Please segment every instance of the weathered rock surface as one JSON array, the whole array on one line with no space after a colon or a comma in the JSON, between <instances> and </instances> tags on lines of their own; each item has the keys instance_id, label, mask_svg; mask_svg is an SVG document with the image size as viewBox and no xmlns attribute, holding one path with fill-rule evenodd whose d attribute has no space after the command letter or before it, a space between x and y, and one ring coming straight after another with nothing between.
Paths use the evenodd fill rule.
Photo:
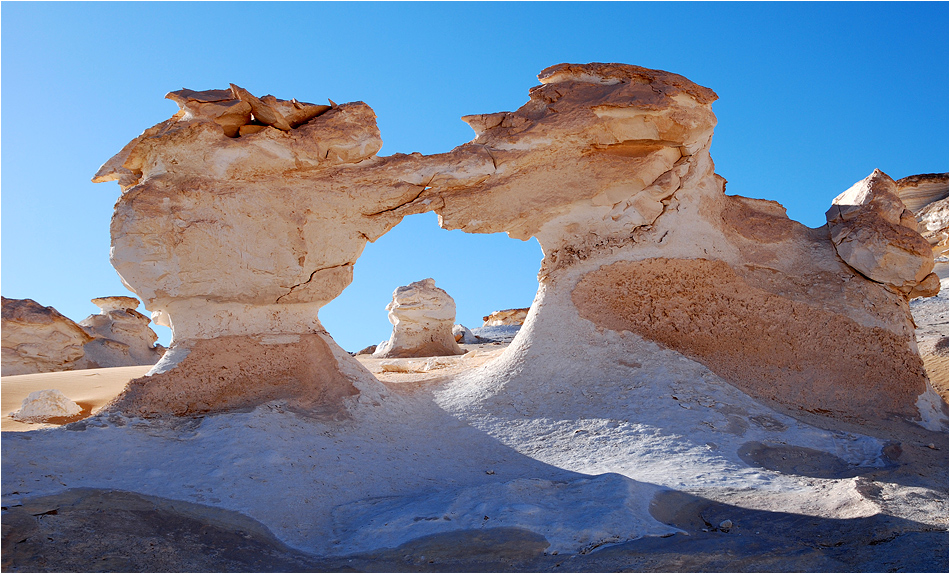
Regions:
<instances>
[{"instance_id":1,"label":"weathered rock surface","mask_svg":"<svg viewBox=\"0 0 950 574\"><path fill-rule=\"evenodd\" d=\"M896 182L878 169L834 199L832 206L826 214L832 241L839 255L846 263L866 277L909 294L931 274L934 265L932 251L928 243L917 231L917 220L900 199ZM937 291L929 292L925 289L918 290L918 296L933 296ZM931 289L935 276L928 282Z\"/></svg>"},{"instance_id":2,"label":"weathered rock surface","mask_svg":"<svg viewBox=\"0 0 950 574\"><path fill-rule=\"evenodd\" d=\"M2 376L88 368L83 347L94 339L77 324L51 307L44 307L30 299L14 299L2 298Z\"/></svg>"},{"instance_id":3,"label":"weathered rock surface","mask_svg":"<svg viewBox=\"0 0 950 574\"><path fill-rule=\"evenodd\" d=\"M91 315L79 323L94 339L85 346L86 358L102 367L113 367L156 364L164 353L164 347L155 344L159 336L149 327L150 319L135 310L139 303L136 298L123 296L99 297L91 301L102 310L99 314Z\"/></svg>"},{"instance_id":4,"label":"weathered rock surface","mask_svg":"<svg viewBox=\"0 0 950 574\"><path fill-rule=\"evenodd\" d=\"M518 309L511 309L496 311L487 316L483 317L483 327L506 325L522 325L526 319L528 314L529 308L520 308Z\"/></svg>"},{"instance_id":5,"label":"weathered rock surface","mask_svg":"<svg viewBox=\"0 0 950 574\"><path fill-rule=\"evenodd\" d=\"M379 358L396 358L425 357L464 354L463 350L458 346L453 330L456 312L455 302L445 291L435 286L435 280L427 278L396 289L393 294L393 299L386 307L390 321L393 325L393 332L389 340L379 344L372 356Z\"/></svg>"},{"instance_id":6,"label":"weathered rock surface","mask_svg":"<svg viewBox=\"0 0 950 574\"><path fill-rule=\"evenodd\" d=\"M12 375L71 370L156 364L165 351L161 345L155 345L158 337L150 327L148 318L134 310L140 303L134 297L116 296L98 298L91 301L102 309L100 314L91 315L78 324L49 307L43 307L31 300L3 299L3 375Z\"/></svg>"},{"instance_id":7,"label":"weathered rock surface","mask_svg":"<svg viewBox=\"0 0 950 574\"><path fill-rule=\"evenodd\" d=\"M71 417L82 412L82 408L59 391L54 389L35 391L26 397L20 409L11 414L14 419L26 422L43 422L55 418Z\"/></svg>"},{"instance_id":8,"label":"weathered rock surface","mask_svg":"<svg viewBox=\"0 0 950 574\"><path fill-rule=\"evenodd\" d=\"M453 335L457 343L468 344L475 344L479 342L479 340L466 326L459 324L455 324L452 329Z\"/></svg>"},{"instance_id":9,"label":"weathered rock surface","mask_svg":"<svg viewBox=\"0 0 950 574\"><path fill-rule=\"evenodd\" d=\"M676 74L620 64L562 64L543 70L528 102L517 111L465 117L477 138L445 154L375 156L382 145L372 110L361 102L335 106L295 128L262 111L254 120L274 126L236 138L226 137L217 111L204 116L185 109L137 138L100 169L94 181L118 180L123 189L112 222L113 264L159 322L173 327L173 348L189 349L195 365L206 365L196 354L211 352L194 342L238 336L260 346L260 337L313 334L326 339L316 313L351 281L353 265L367 241L373 241L410 214L435 210L444 228L538 239L544 252L538 294L523 327L506 355L482 373L493 380L560 380L577 366L606 376L620 365L644 363L645 357L629 357L623 339L646 341L637 352L649 355L665 347L699 363L748 394L802 417L808 413L878 427L914 419L933 429L945 423L940 400L928 384L914 341L907 297L925 290L933 263L930 246L916 231L916 221L897 196L894 181L877 171L834 201L827 228L812 230L789 220L778 203L725 196L725 180L715 174L709 150L716 119L710 107L717 94ZM199 395L206 375L171 367L161 384ZM702 325L717 325L722 349L703 337L677 337L676 328L698 333ZM241 102L256 105L253 99L235 90ZM352 358L332 353L342 366Z\"/></svg>"},{"instance_id":10,"label":"weathered rock surface","mask_svg":"<svg viewBox=\"0 0 950 574\"><path fill-rule=\"evenodd\" d=\"M898 194L908 209L912 211L916 217L920 234L929 242L933 250L934 257L948 258L948 223L950 223L950 208L948 208L948 194L950 194L950 186L947 173L941 174L924 174L905 177L897 181Z\"/></svg>"}]
</instances>

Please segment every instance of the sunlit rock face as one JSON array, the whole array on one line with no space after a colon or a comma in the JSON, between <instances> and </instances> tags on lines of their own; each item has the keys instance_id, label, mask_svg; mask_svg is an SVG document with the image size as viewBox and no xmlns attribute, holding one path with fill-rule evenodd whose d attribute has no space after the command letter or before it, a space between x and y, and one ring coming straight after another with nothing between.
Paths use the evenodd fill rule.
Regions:
<instances>
[{"instance_id":1,"label":"sunlit rock face","mask_svg":"<svg viewBox=\"0 0 950 574\"><path fill-rule=\"evenodd\" d=\"M483 327L509 325L522 325L526 319L528 314L529 308L520 308L518 309L509 309L496 311L487 316L483 316Z\"/></svg>"},{"instance_id":2,"label":"sunlit rock face","mask_svg":"<svg viewBox=\"0 0 950 574\"><path fill-rule=\"evenodd\" d=\"M30 299L10 299L3 297L2 302L2 376L70 370L86 368L84 345L93 340L80 326L51 307L45 307Z\"/></svg>"},{"instance_id":3,"label":"sunlit rock face","mask_svg":"<svg viewBox=\"0 0 950 574\"><path fill-rule=\"evenodd\" d=\"M913 418L932 428L942 416L916 350L906 296L930 273L923 263L908 276L901 258L881 257L870 279L840 256L829 228L810 229L788 219L778 203L724 195L726 181L715 173L709 149L716 120L711 108L717 94L676 74L620 64L561 64L542 71L527 103L516 111L464 117L477 133L475 139L445 154L375 156L382 145L373 112L361 102L320 109L265 96L259 99L240 89L170 93L183 109L171 119L146 131L101 168L95 181L118 180L123 189L112 221L113 262L125 282L142 298L157 320L173 327L172 356L191 363L194 379L219 340L241 341L245 353L264 355L264 338L312 334L327 342L326 360L351 361L322 330L316 312L351 282L353 265L367 242L375 240L409 214L435 210L443 227L478 233L505 232L518 239L538 238L544 252L539 291L523 328L504 357L486 371L496 377L563 376L565 360L597 374L631 358L618 338L631 338L676 351L753 396L783 409L869 424ZM895 223L909 244L925 242L899 213ZM284 374L295 353L282 357L269 346L267 362ZM207 412L226 407L203 399L174 412ZM282 377L288 386L322 374L306 368ZM162 380L172 380L185 364L166 358ZM856 248L865 228L842 216ZM288 120L303 110L317 114L308 120ZM254 377L268 379L270 367L255 370ZM349 376L371 380L370 374L353 370ZM146 400L139 407L164 410Z\"/></svg>"},{"instance_id":4,"label":"sunlit rock face","mask_svg":"<svg viewBox=\"0 0 950 574\"><path fill-rule=\"evenodd\" d=\"M948 222L950 211L948 207L948 194L950 194L950 186L947 173L941 174L924 174L909 176L896 181L898 195L907 208L914 213L918 224L917 228L920 233L930 244L933 250L934 257L946 258L948 254Z\"/></svg>"},{"instance_id":5,"label":"sunlit rock face","mask_svg":"<svg viewBox=\"0 0 950 574\"><path fill-rule=\"evenodd\" d=\"M150 319L134 310L140 302L131 296L99 297L91 301L102 309L99 314L91 315L78 324L61 314L52 307L44 307L29 299L20 300L3 298L3 374L8 375L141 365L154 365L161 357L165 348L155 344L158 337L149 326Z\"/></svg>"},{"instance_id":6,"label":"sunlit rock face","mask_svg":"<svg viewBox=\"0 0 950 574\"><path fill-rule=\"evenodd\" d=\"M78 324L96 339L85 346L86 358L102 367L111 367L141 365L153 365L163 356L164 348L156 343L158 336L149 326L150 319L135 310L139 303L136 298L123 296L93 298L91 302L100 308L100 313L91 315Z\"/></svg>"},{"instance_id":7,"label":"sunlit rock face","mask_svg":"<svg viewBox=\"0 0 950 574\"><path fill-rule=\"evenodd\" d=\"M426 357L464 354L463 350L458 346L453 330L456 313L456 305L451 296L443 290L436 287L434 279L428 278L396 289L393 294L393 299L386 307L390 321L393 325L393 332L390 339L378 345L372 356L382 358Z\"/></svg>"}]
</instances>

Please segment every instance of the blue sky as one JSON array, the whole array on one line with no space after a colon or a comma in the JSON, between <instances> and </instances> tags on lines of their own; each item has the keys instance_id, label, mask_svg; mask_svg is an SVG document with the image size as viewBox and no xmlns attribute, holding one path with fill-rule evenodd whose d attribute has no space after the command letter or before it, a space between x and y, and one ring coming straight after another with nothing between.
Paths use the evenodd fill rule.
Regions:
<instances>
[{"instance_id":1,"label":"blue sky","mask_svg":"<svg viewBox=\"0 0 950 574\"><path fill-rule=\"evenodd\" d=\"M893 177L948 171L948 2L816 3L560 3L117 3L4 3L0 4L0 251L0 289L5 297L34 299L78 321L96 310L90 298L127 293L109 262L109 220L120 189L115 183L91 184L96 168L144 129L173 115L178 106L162 97L170 90L224 88L231 81L255 93L314 102L363 100L375 109L385 145L380 154L447 151L474 137L461 115L518 109L543 68L561 62L622 62L675 72L716 91L721 98L712 106L719 120L711 151L719 174L728 179L727 193L778 200L792 218L814 227L824 223L823 214L833 197L878 167ZM433 214L410 217L366 250L356 266L354 284L319 314L326 328L345 349L353 351L387 338L391 329L384 308L397 286L431 276L457 300L458 321L473 328L492 310L530 305L536 290L541 253L537 242L440 230ZM169 330L155 328L167 344Z\"/></svg>"}]
</instances>

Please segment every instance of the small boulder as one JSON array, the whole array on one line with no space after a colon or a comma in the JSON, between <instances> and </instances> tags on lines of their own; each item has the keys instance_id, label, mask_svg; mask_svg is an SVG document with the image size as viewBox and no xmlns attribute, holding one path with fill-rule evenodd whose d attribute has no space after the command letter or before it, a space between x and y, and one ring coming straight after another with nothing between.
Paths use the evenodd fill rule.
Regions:
<instances>
[{"instance_id":1,"label":"small boulder","mask_svg":"<svg viewBox=\"0 0 950 574\"><path fill-rule=\"evenodd\" d=\"M830 236L838 254L845 263L869 279L891 286L906 295L912 292L918 284L925 281L934 268L934 260L930 244L918 233L916 217L904 205L897 193L897 185L889 176L876 169L870 176L857 183L834 199L832 206L826 214Z\"/></svg>"},{"instance_id":2,"label":"small boulder","mask_svg":"<svg viewBox=\"0 0 950 574\"><path fill-rule=\"evenodd\" d=\"M10 414L13 419L23 422L44 422L52 418L69 417L80 414L83 410L78 404L68 398L59 391L54 389L31 392L24 400L20 409Z\"/></svg>"},{"instance_id":3,"label":"small boulder","mask_svg":"<svg viewBox=\"0 0 950 574\"><path fill-rule=\"evenodd\" d=\"M396 289L393 295L393 299L386 308L389 312L389 320L394 326L391 338L378 346L373 356L379 358L425 357L463 354L464 352L458 345L453 334L453 328L456 311L455 301L445 291L436 287L433 279L429 278Z\"/></svg>"},{"instance_id":4,"label":"small boulder","mask_svg":"<svg viewBox=\"0 0 950 574\"><path fill-rule=\"evenodd\" d=\"M457 324L453 326L452 332L457 343L466 344L475 344L479 343L479 339L466 327L460 324Z\"/></svg>"}]
</instances>

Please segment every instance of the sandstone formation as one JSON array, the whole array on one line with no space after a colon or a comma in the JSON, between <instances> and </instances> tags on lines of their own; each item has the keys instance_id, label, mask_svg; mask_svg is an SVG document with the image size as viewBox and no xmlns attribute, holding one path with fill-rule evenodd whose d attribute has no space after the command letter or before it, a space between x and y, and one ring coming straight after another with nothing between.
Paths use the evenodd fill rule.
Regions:
<instances>
[{"instance_id":1,"label":"sandstone formation","mask_svg":"<svg viewBox=\"0 0 950 574\"><path fill-rule=\"evenodd\" d=\"M80 326L51 307L44 307L30 299L10 299L3 297L2 302L2 376L86 368L84 345L93 340Z\"/></svg>"},{"instance_id":2,"label":"sandstone formation","mask_svg":"<svg viewBox=\"0 0 950 574\"><path fill-rule=\"evenodd\" d=\"M379 358L396 358L425 357L463 354L464 352L457 344L453 329L456 312L455 302L445 291L435 286L435 280L428 278L396 289L393 294L393 298L386 308L390 322L393 324L393 332L389 340L379 344L372 356Z\"/></svg>"},{"instance_id":3,"label":"sandstone formation","mask_svg":"<svg viewBox=\"0 0 950 574\"><path fill-rule=\"evenodd\" d=\"M82 408L59 391L54 389L32 392L23 402L22 407L11 415L16 420L27 422L44 422L51 419L76 416L82 412Z\"/></svg>"},{"instance_id":4,"label":"sandstone formation","mask_svg":"<svg viewBox=\"0 0 950 574\"><path fill-rule=\"evenodd\" d=\"M850 266L869 279L888 285L904 293L914 292L916 296L933 296L939 289L939 280L932 273L934 264L932 251L929 244L917 231L917 221L913 213L905 207L898 195L896 182L878 169L869 176L857 183L834 199L832 206L826 214L832 241L839 256Z\"/></svg>"},{"instance_id":5,"label":"sandstone formation","mask_svg":"<svg viewBox=\"0 0 950 574\"><path fill-rule=\"evenodd\" d=\"M155 344L159 336L149 327L150 319L134 309L140 304L136 298L124 296L112 296L92 299L93 303L102 310L99 314L91 315L78 324L96 340L87 343L85 350L87 359L103 367L113 367L156 364L164 352L164 347Z\"/></svg>"},{"instance_id":6,"label":"sandstone formation","mask_svg":"<svg viewBox=\"0 0 950 574\"><path fill-rule=\"evenodd\" d=\"M134 310L139 303L134 297L116 296L99 298L91 300L102 310L99 314L91 315L78 324L61 314L52 307L44 307L29 299L20 300L3 298L2 375L12 375L71 370L156 364L164 352L164 347L155 344L158 337L150 327L148 318Z\"/></svg>"},{"instance_id":7,"label":"sandstone formation","mask_svg":"<svg viewBox=\"0 0 950 574\"><path fill-rule=\"evenodd\" d=\"M374 241L407 215L435 210L443 227L478 233L506 232L517 239L538 238L544 253L538 294L524 325L504 357L480 373L489 380L557 380L571 375L578 386L591 375L620 377L665 348L702 365L746 393L778 408L880 427L912 419L932 428L946 423L939 398L929 386L915 345L907 298L930 288L931 251L897 197L894 181L877 171L835 200L827 228L809 229L788 219L778 203L724 195L725 180L716 174L708 151L716 121L711 106L717 94L676 74L620 64L561 64L542 71L527 103L517 111L465 116L477 137L445 154L375 156L382 144L372 110L362 102L338 105L295 127L276 99L256 111L254 97L237 88L179 102L181 112L145 132L101 168L94 181L118 180L123 190L112 221L112 263L158 321L173 328L173 347L146 386L152 395L120 398L115 407L136 412L209 412L274 396L251 389L253 379L310 391L280 391L302 404L314 404L322 392L347 397L347 382L366 376L323 330L317 312L351 282L353 265L367 241ZM287 363L304 355L269 341L312 335L328 345L318 354L337 367L289 369ZM240 345L254 371L212 370L232 345ZM205 392L204 385L225 387L234 380L247 380L247 400ZM260 128L233 127L246 120L246 102ZM639 357L629 357L630 340L637 342Z\"/></svg>"},{"instance_id":8,"label":"sandstone formation","mask_svg":"<svg viewBox=\"0 0 950 574\"><path fill-rule=\"evenodd\" d=\"M529 308L522 308L518 309L511 309L496 311L487 316L483 317L483 327L507 325L523 325L528 313Z\"/></svg>"}]
</instances>

